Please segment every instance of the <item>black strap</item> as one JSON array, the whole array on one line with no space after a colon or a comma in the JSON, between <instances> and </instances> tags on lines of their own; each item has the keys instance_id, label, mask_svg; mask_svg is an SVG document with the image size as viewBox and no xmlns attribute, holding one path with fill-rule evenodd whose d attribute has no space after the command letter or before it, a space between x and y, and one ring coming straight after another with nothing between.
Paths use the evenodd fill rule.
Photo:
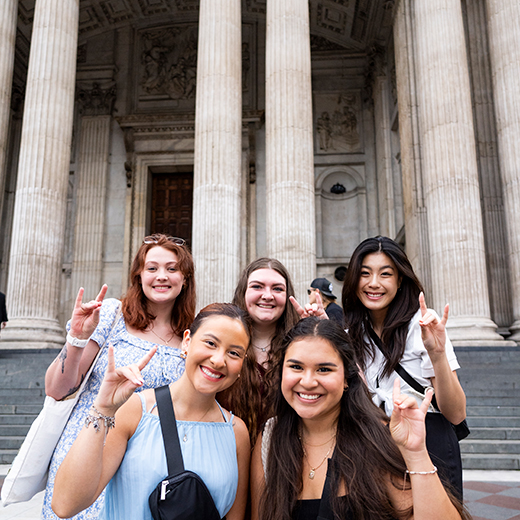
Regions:
<instances>
[{"instance_id":1,"label":"black strap","mask_svg":"<svg viewBox=\"0 0 520 520\"><path fill-rule=\"evenodd\" d=\"M174 476L183 472L185 468L184 467L181 449L177 429L176 421L169 386L167 385L155 389L155 393L164 446L166 455L169 476Z\"/></svg>"},{"instance_id":2,"label":"black strap","mask_svg":"<svg viewBox=\"0 0 520 520\"><path fill-rule=\"evenodd\" d=\"M424 387L404 369L400 363L399 362L395 368L395 370L398 374L408 385L419 393L425 396L426 392L426 388ZM369 335L376 346L381 352L386 359L387 357L384 352L382 342L378 335L375 332L371 326L367 327ZM433 395L431 403L434 408L439 411L435 395Z\"/></svg>"},{"instance_id":3,"label":"black strap","mask_svg":"<svg viewBox=\"0 0 520 520\"><path fill-rule=\"evenodd\" d=\"M317 520L332 520L334 517L332 512L331 503L331 494L332 476L334 469L334 451L332 457L328 459L327 472L319 508L318 516Z\"/></svg>"}]
</instances>

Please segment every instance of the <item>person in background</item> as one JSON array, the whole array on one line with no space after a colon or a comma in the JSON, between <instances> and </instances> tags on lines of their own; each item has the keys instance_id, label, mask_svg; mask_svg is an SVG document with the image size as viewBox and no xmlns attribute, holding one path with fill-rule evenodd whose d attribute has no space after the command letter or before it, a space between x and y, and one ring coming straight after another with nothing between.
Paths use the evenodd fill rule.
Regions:
<instances>
[{"instance_id":1,"label":"person in background","mask_svg":"<svg viewBox=\"0 0 520 520\"><path fill-rule=\"evenodd\" d=\"M6 305L6 298L4 293L0 292L0 328L2 329L6 326L8 319Z\"/></svg>"},{"instance_id":2,"label":"person in background","mask_svg":"<svg viewBox=\"0 0 520 520\"><path fill-rule=\"evenodd\" d=\"M329 319L333 319L341 325L343 325L344 319L343 311L339 305L336 302L337 297L333 293L333 285L327 278L315 278L312 282L308 291L310 305L317 305L316 294L319 293L326 313Z\"/></svg>"},{"instance_id":3,"label":"person in background","mask_svg":"<svg viewBox=\"0 0 520 520\"><path fill-rule=\"evenodd\" d=\"M79 290L72 317L67 326L67 342L56 359L47 370L45 382L46 393L56 399L62 399L76 391L102 345L106 342L114 346L115 362L118 367L136 363L147 353L156 347L157 351L142 373L144 382L137 390L159 387L177 380L184 371L184 361L181 356L182 334L191 324L195 315L195 284L193 259L183 239L157 234L145 238L132 264L130 275L130 287L120 303L117 299L104 299L107 289L105 284L96 299L87 303L82 303L83 289ZM55 475L64 458L81 430L99 389L107 367L107 347L98 359L89 380L72 412L55 450L51 461L41 518L45 520L53 520L57 518L51 507ZM89 508L75 516L75 520L97 519L103 504L104 493Z\"/></svg>"}]
</instances>

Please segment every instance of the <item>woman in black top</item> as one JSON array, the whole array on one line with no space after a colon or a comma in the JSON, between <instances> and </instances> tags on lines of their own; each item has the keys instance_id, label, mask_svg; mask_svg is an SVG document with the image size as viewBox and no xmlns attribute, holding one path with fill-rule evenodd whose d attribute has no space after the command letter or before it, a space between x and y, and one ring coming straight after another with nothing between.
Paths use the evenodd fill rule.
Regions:
<instances>
[{"instance_id":1,"label":"woman in black top","mask_svg":"<svg viewBox=\"0 0 520 520\"><path fill-rule=\"evenodd\" d=\"M389 422L385 415L372 401L362 378L347 335L337 323L312 317L300 321L288 334L273 361L272 378L273 418L268 421L256 444L253 454L251 475L252 519L279 520L329 518L375 519L456 520L470 518L460 503L446 492L426 450L424 419L431 396L430 391L420 407L414 398L400 394L398 380L394 388L394 411Z\"/></svg>"}]
</instances>

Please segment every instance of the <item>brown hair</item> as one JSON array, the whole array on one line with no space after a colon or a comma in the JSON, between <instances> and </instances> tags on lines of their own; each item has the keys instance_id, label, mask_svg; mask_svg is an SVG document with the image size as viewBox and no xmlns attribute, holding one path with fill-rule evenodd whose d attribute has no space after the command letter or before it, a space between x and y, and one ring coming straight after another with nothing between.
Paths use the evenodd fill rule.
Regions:
<instances>
[{"instance_id":1,"label":"brown hair","mask_svg":"<svg viewBox=\"0 0 520 520\"><path fill-rule=\"evenodd\" d=\"M196 297L193 258L187 246L174 243L165 235L157 233L149 243L143 243L139 249L133 261L130 273L130 286L126 294L122 299L122 310L126 323L140 330L145 330L156 317L148 311L148 300L143 292L140 276L143 270L147 253L154 247L161 247L175 254L177 258L177 267L182 273L185 279L182 290L175 300L171 316L171 327L175 334L180 336L192 324L195 314Z\"/></svg>"},{"instance_id":2,"label":"brown hair","mask_svg":"<svg viewBox=\"0 0 520 520\"><path fill-rule=\"evenodd\" d=\"M366 520L379 520L411 517L413 510L397 511L391 503L386 490L389 477L396 488L403 489L403 484L410 490L410 483L404 481L406 466L401 454L387 427L388 418L372 401L366 385L361 377L354 350L346 333L337 322L310 317L302 320L288 333L273 360L273 384L270 388L270 398L273 403L274 423L271 434L265 471L266 483L260 502L260 520L291 520L303 486L303 465L304 453L300 435L300 417L284 398L281 388L281 383L285 354L292 343L303 338L320 338L326 340L335 350L341 358L348 387L341 397L336 436L336 445L331 461L331 507L335 518L362 518ZM471 518L460 503L447 492L463 519ZM347 492L345 497L337 497L342 483Z\"/></svg>"},{"instance_id":3,"label":"brown hair","mask_svg":"<svg viewBox=\"0 0 520 520\"><path fill-rule=\"evenodd\" d=\"M266 409L263 397L265 393L265 384L261 371L257 365L254 354L246 358L243 366L241 379L232 386L226 394L222 397L228 408L234 412L238 417L242 418L247 425L252 442L256 439L258 431L266 417ZM282 263L275 259L263 257L251 262L242 272L236 288L232 303L247 312L245 297L249 277L254 272L260 269L273 269L285 279L287 299L285 309L276 324L275 335L271 344L269 359L279 349L284 335L299 321L299 316L289 300L289 296L294 296L294 289L288 271Z\"/></svg>"}]
</instances>

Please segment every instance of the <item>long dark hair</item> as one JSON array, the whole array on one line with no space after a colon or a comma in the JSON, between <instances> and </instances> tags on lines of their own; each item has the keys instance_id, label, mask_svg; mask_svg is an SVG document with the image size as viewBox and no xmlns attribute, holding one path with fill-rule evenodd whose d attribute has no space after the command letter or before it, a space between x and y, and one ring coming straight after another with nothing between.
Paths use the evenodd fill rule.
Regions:
<instances>
[{"instance_id":1,"label":"long dark hair","mask_svg":"<svg viewBox=\"0 0 520 520\"><path fill-rule=\"evenodd\" d=\"M266 483L260 502L260 520L291 520L295 506L303 488L303 447L299 435L301 419L284 398L281 389L281 383L285 354L289 346L295 341L305 338L320 338L329 342L339 355L343 364L348 387L341 398L336 437L336 446L331 462L333 466L331 482L331 506L335 518L351 518L369 520L379 520L411 517L414 510L397 511L391 502L386 491L389 477L396 489L410 489L410 482L403 482L406 466L401 454L390 433L385 415L372 401L365 383L361 378L355 355L348 336L339 324L332 320L320 320L314 317L301 320L288 334L273 360L273 384L270 388L274 414L274 425L272 429L265 471ZM463 510L462 505L449 495L455 506L464 518L470 518ZM337 497L341 484L346 489L346 497Z\"/></svg>"},{"instance_id":2,"label":"long dark hair","mask_svg":"<svg viewBox=\"0 0 520 520\"><path fill-rule=\"evenodd\" d=\"M352 255L347 270L342 291L342 302L345 318L345 324L362 368L365 369L367 359L372 359L376 348L372 342L366 339L368 328L372 326L369 312L359 299L357 293L364 257L373 253L384 253L393 261L398 271L400 286L388 309L383 325L381 337L382 349L386 359L382 375L389 375L396 367L403 355L410 321L419 308L418 298L420 293L423 289L403 249L394 241L387 237L378 236L373 238L368 238L359 244Z\"/></svg>"},{"instance_id":3,"label":"long dark hair","mask_svg":"<svg viewBox=\"0 0 520 520\"><path fill-rule=\"evenodd\" d=\"M263 396L265 392L265 384L256 362L255 355L247 356L244 362L242 377L224 395L219 397L233 412L245 422L248 428L252 442L256 439L259 427L265 419L266 411ZM268 258L259 258L248 265L242 272L235 291L232 303L247 312L245 297L249 276L254 272L260 269L273 269L285 279L287 300L284 311L276 324L275 335L271 343L270 358L278 350L285 335L298 321L299 317L289 300L289 296L294 296L294 290L289 273L283 264L276 259Z\"/></svg>"},{"instance_id":4,"label":"long dark hair","mask_svg":"<svg viewBox=\"0 0 520 520\"><path fill-rule=\"evenodd\" d=\"M406 467L398 449L393 441L385 424L386 419L382 411L374 405L360 376L354 353L348 337L340 325L332 320L322 320L312 317L301 320L287 335L273 362L273 384L271 388L271 398L275 420L272 431L266 469L266 485L260 506L261 520L289 520L303 488L303 446L299 438L300 418L284 398L280 388L285 354L290 344L299 339L316 337L328 341L337 352L342 360L348 387L341 398L336 437L336 446L333 458L334 468L331 491L333 511L338 518L345 518L349 509L355 518L376 519L396 518L397 513L392 506L385 491L389 473L396 484L402 485ZM347 490L347 500L338 499L338 491L342 482Z\"/></svg>"},{"instance_id":5,"label":"long dark hair","mask_svg":"<svg viewBox=\"0 0 520 520\"><path fill-rule=\"evenodd\" d=\"M151 235L153 239L141 245L133 261L130 273L130 286L126 294L122 299L122 311L126 323L140 330L145 330L156 317L148 309L148 300L143 292L140 275L143 270L148 251L155 247L161 247L175 254L177 258L177 267L182 273L185 279L183 288L175 300L170 322L172 329L176 335L180 336L192 324L195 315L196 295L193 258L187 247L179 245L171 241L165 234Z\"/></svg>"}]
</instances>

